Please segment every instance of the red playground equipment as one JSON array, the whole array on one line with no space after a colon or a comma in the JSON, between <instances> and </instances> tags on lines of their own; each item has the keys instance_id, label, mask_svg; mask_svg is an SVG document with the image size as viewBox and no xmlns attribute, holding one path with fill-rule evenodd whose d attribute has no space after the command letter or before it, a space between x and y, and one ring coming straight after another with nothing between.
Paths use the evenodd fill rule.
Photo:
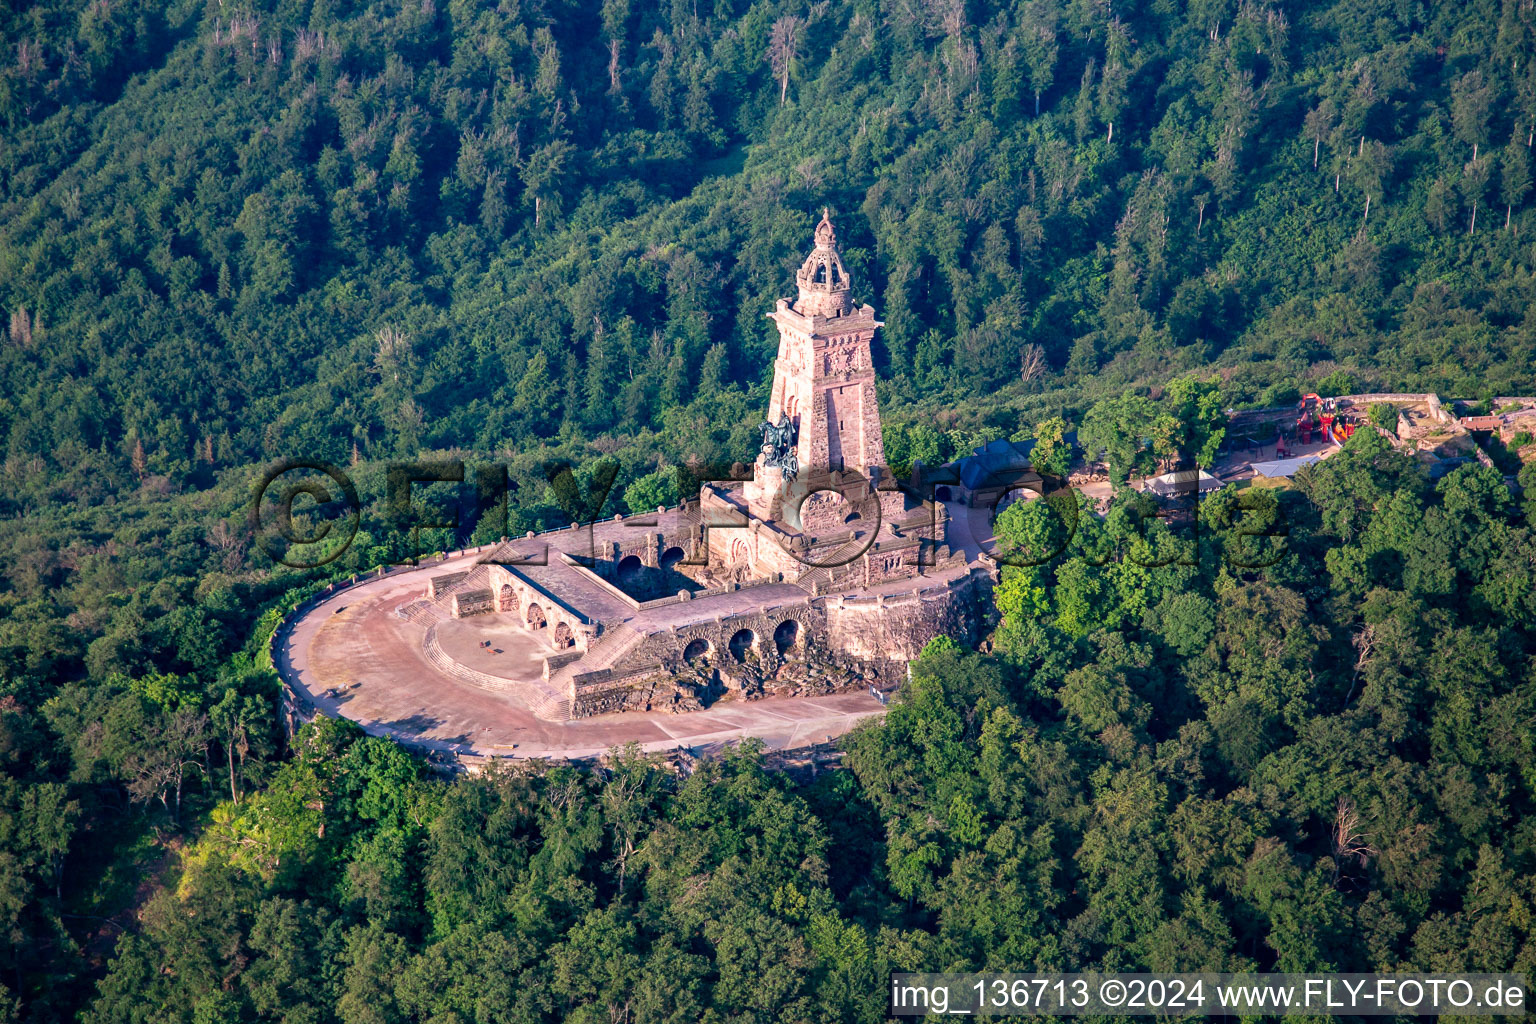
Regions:
<instances>
[{"instance_id":1,"label":"red playground equipment","mask_svg":"<svg viewBox=\"0 0 1536 1024\"><path fill-rule=\"evenodd\" d=\"M1311 444L1314 431L1320 434L1319 440L1331 441L1342 445L1353 434L1357 426L1356 418L1352 415L1340 413L1336 410L1336 399L1322 399L1316 394L1306 394L1298 404L1298 417L1296 425L1299 442L1303 445Z\"/></svg>"},{"instance_id":2,"label":"red playground equipment","mask_svg":"<svg viewBox=\"0 0 1536 1024\"><path fill-rule=\"evenodd\" d=\"M1298 404L1298 417L1296 423L1299 444L1306 445L1311 443L1312 433L1317 425L1315 412L1321 401L1318 395L1314 393L1304 395Z\"/></svg>"}]
</instances>

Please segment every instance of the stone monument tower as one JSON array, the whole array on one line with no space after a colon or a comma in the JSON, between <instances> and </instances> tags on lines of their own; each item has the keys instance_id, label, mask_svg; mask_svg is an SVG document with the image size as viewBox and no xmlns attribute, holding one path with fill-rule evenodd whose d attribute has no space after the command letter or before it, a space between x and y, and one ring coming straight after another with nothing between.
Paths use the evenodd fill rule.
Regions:
<instances>
[{"instance_id":1,"label":"stone monument tower","mask_svg":"<svg viewBox=\"0 0 1536 1024\"><path fill-rule=\"evenodd\" d=\"M794 429L777 434L780 450L787 444L793 450L793 461L775 455L771 438L757 460L754 483L746 492L753 511L765 518L771 515L774 495L791 475L813 480L846 470L874 481L886 470L870 345L879 323L870 305L855 307L851 295L851 282L838 254L834 230L826 210L815 230L814 246L797 273L798 297L793 303L781 298L768 316L776 322L780 336L767 422L777 430L782 423Z\"/></svg>"}]
</instances>

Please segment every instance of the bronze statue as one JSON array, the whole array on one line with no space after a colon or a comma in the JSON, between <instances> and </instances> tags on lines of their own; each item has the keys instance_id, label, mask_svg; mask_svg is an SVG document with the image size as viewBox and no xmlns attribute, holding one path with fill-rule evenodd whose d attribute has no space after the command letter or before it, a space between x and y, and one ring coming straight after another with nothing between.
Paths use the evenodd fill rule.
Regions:
<instances>
[{"instance_id":1,"label":"bronze statue","mask_svg":"<svg viewBox=\"0 0 1536 1024\"><path fill-rule=\"evenodd\" d=\"M767 421L762 422L758 428L764 439L761 448L762 464L766 467L780 467L782 478L786 483L794 478L798 471L798 462L795 450L798 431L796 424L786 415L781 413L778 424Z\"/></svg>"}]
</instances>

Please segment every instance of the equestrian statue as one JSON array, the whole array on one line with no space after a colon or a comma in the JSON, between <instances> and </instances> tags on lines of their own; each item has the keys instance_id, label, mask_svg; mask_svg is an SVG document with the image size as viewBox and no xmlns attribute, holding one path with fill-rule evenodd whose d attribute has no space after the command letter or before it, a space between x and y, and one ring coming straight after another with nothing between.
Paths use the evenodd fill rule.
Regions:
<instances>
[{"instance_id":1,"label":"equestrian statue","mask_svg":"<svg viewBox=\"0 0 1536 1024\"><path fill-rule=\"evenodd\" d=\"M798 474L798 462L795 450L798 432L797 425L786 415L782 413L777 424L767 421L762 422L758 428L763 437L761 449L761 462L764 467L779 467L783 481L787 483Z\"/></svg>"}]
</instances>

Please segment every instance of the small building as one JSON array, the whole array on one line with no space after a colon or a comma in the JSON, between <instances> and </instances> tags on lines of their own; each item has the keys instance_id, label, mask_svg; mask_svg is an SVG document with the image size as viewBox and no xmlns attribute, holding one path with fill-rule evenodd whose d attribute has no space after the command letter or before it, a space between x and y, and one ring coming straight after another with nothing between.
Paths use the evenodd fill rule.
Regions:
<instances>
[{"instance_id":1,"label":"small building","mask_svg":"<svg viewBox=\"0 0 1536 1024\"><path fill-rule=\"evenodd\" d=\"M1251 467L1256 476L1274 479L1288 479L1305 466L1311 465L1321 460L1322 456L1317 454L1302 456L1265 462L1253 463Z\"/></svg>"},{"instance_id":2,"label":"small building","mask_svg":"<svg viewBox=\"0 0 1536 1024\"><path fill-rule=\"evenodd\" d=\"M1017 441L998 439L974 450L973 454L957 461L955 466L960 478L959 493L953 497L970 507L993 507L1012 491L1026 489L1038 492L1044 479L1033 467L1032 454L1037 442L1033 439ZM1076 450L1076 431L1068 431L1063 434L1063 442L1069 449ZM949 495L939 494L940 500L947 500Z\"/></svg>"},{"instance_id":3,"label":"small building","mask_svg":"<svg viewBox=\"0 0 1536 1024\"><path fill-rule=\"evenodd\" d=\"M974 454L959 461L958 467L960 480L958 499L969 507L990 507L1001 501L1009 492L1023 488L1039 491L1043 479L1033 468L1030 454L1035 444L1033 440L1015 442L1000 438L976 450Z\"/></svg>"},{"instance_id":4,"label":"small building","mask_svg":"<svg viewBox=\"0 0 1536 1024\"><path fill-rule=\"evenodd\" d=\"M1161 497L1169 497L1188 494L1197 489L1201 495L1219 489L1224 485L1222 481L1201 469L1176 471L1138 481L1132 484L1135 489Z\"/></svg>"}]
</instances>

